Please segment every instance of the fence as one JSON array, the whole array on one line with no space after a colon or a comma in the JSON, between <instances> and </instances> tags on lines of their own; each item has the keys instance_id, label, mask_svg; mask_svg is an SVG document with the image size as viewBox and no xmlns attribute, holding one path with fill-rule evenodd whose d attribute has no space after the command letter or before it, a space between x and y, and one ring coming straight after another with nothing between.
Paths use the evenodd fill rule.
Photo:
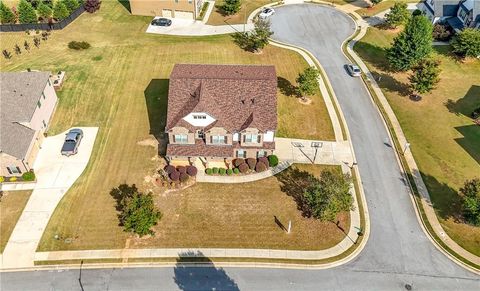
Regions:
<instances>
[{"instance_id":1,"label":"fence","mask_svg":"<svg viewBox=\"0 0 480 291\"><path fill-rule=\"evenodd\" d=\"M82 5L74 11L66 18L61 21L54 23L45 23L23 24L0 24L0 32L14 32L32 30L60 30L64 28L68 25L85 11L85 9Z\"/></svg>"}]
</instances>

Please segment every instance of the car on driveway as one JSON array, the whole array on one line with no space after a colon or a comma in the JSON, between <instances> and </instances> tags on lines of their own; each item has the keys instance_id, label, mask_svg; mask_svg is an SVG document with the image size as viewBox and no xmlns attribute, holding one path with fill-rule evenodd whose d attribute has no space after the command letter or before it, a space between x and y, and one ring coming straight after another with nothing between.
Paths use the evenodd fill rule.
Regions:
<instances>
[{"instance_id":1,"label":"car on driveway","mask_svg":"<svg viewBox=\"0 0 480 291\"><path fill-rule=\"evenodd\" d=\"M78 152L78 148L83 137L83 131L80 129L71 129L66 135L64 143L61 150L61 154L67 156L75 155Z\"/></svg>"},{"instance_id":2,"label":"car on driveway","mask_svg":"<svg viewBox=\"0 0 480 291\"><path fill-rule=\"evenodd\" d=\"M172 20L165 18L157 18L153 20L152 19L151 25L156 26L165 26L167 27L171 25L172 24Z\"/></svg>"},{"instance_id":3,"label":"car on driveway","mask_svg":"<svg viewBox=\"0 0 480 291\"><path fill-rule=\"evenodd\" d=\"M357 65L351 64L347 64L349 65L346 65L347 70L352 77L360 77L361 75L361 70Z\"/></svg>"},{"instance_id":4,"label":"car on driveway","mask_svg":"<svg viewBox=\"0 0 480 291\"><path fill-rule=\"evenodd\" d=\"M261 19L265 19L273 15L274 13L275 15L275 10L272 8L266 8L264 9L263 9L259 15L260 20Z\"/></svg>"}]
</instances>

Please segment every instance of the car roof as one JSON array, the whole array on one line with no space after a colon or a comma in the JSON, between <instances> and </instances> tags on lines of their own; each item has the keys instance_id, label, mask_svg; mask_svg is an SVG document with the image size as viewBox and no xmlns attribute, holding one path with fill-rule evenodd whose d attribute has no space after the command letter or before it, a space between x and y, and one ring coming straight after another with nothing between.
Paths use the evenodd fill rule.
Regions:
<instances>
[{"instance_id":1,"label":"car roof","mask_svg":"<svg viewBox=\"0 0 480 291\"><path fill-rule=\"evenodd\" d=\"M76 138L78 134L77 132L69 132L66 137L66 139L74 139L72 140L76 139Z\"/></svg>"}]
</instances>

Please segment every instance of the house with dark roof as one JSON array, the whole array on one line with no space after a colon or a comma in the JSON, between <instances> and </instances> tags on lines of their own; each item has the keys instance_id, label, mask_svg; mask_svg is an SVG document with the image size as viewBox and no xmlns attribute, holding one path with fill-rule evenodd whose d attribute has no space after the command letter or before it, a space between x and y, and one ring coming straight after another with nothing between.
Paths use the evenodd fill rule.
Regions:
<instances>
[{"instance_id":1,"label":"house with dark roof","mask_svg":"<svg viewBox=\"0 0 480 291\"><path fill-rule=\"evenodd\" d=\"M480 28L480 0L425 0L421 9L433 23L440 21L445 21L453 28L458 31L464 28Z\"/></svg>"},{"instance_id":2,"label":"house with dark roof","mask_svg":"<svg viewBox=\"0 0 480 291\"><path fill-rule=\"evenodd\" d=\"M168 139L166 157L171 160L176 159L191 159L199 158L204 161L213 160L226 160L238 157L246 158L250 157L255 158L272 154L275 149L275 132L277 128L277 78L274 66L216 65L206 65L176 64L170 76L166 128Z\"/></svg>"},{"instance_id":3,"label":"house with dark roof","mask_svg":"<svg viewBox=\"0 0 480 291\"><path fill-rule=\"evenodd\" d=\"M57 95L51 82L49 72L2 72L0 75L0 176L19 176L32 169L35 159L43 141L45 132L51 119L57 103Z\"/></svg>"}]
</instances>

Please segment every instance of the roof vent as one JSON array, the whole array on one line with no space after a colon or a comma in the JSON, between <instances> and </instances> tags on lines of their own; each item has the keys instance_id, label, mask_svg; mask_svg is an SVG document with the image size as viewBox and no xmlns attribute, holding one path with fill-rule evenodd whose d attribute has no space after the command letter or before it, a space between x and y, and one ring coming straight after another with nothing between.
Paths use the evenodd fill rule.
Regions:
<instances>
[{"instance_id":1,"label":"roof vent","mask_svg":"<svg viewBox=\"0 0 480 291\"><path fill-rule=\"evenodd\" d=\"M244 104L245 104L245 100L241 100L241 103Z\"/></svg>"},{"instance_id":2,"label":"roof vent","mask_svg":"<svg viewBox=\"0 0 480 291\"><path fill-rule=\"evenodd\" d=\"M255 102L255 99L253 98L251 99L250 99L252 104L256 103Z\"/></svg>"}]
</instances>

